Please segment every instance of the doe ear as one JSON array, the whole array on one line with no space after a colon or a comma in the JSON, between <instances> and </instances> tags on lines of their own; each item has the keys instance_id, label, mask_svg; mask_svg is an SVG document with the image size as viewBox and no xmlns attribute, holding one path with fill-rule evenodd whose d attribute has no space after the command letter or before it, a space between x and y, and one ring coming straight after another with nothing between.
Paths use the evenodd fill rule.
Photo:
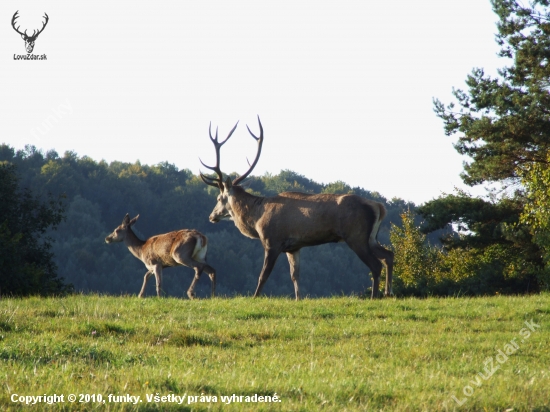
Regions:
<instances>
[{"instance_id":1,"label":"doe ear","mask_svg":"<svg viewBox=\"0 0 550 412\"><path fill-rule=\"evenodd\" d=\"M128 226L130 226L134 225L137 221L139 217L139 213L138 215L129 221Z\"/></svg>"},{"instance_id":2,"label":"doe ear","mask_svg":"<svg viewBox=\"0 0 550 412\"><path fill-rule=\"evenodd\" d=\"M130 222L129 214L127 213L123 219L122 224L123 225L127 227Z\"/></svg>"}]
</instances>

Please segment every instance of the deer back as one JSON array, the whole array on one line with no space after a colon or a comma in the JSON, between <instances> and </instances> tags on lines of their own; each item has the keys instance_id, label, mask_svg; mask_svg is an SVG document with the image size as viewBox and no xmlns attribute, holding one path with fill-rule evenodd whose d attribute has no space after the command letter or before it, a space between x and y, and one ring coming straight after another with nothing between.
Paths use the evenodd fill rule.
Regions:
<instances>
[{"instance_id":1,"label":"deer back","mask_svg":"<svg viewBox=\"0 0 550 412\"><path fill-rule=\"evenodd\" d=\"M142 259L149 264L154 263L161 263L163 267L170 267L180 265L176 261L173 256L175 252L182 252L181 248L189 248L188 253L192 256L196 253L197 249L205 248L207 242L206 237L199 232L193 229L183 229L163 234L157 235L147 239L142 249L143 251Z\"/></svg>"}]
</instances>

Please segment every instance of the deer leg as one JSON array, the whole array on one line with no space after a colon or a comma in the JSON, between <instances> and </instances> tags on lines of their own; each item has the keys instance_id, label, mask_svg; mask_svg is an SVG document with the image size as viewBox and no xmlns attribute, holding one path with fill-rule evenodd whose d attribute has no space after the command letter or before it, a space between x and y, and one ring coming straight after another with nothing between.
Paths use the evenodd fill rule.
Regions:
<instances>
[{"instance_id":1,"label":"deer leg","mask_svg":"<svg viewBox=\"0 0 550 412\"><path fill-rule=\"evenodd\" d=\"M182 245L175 250L172 256L176 262L177 262L181 265L192 268L195 272L194 277L190 286L188 289L187 294L190 299L195 299L196 295L194 291L196 285L203 271L207 273L211 281L211 296L215 296L216 280L216 273L215 269L206 263L206 246L196 251L197 239L193 239L193 240Z\"/></svg>"},{"instance_id":2,"label":"deer leg","mask_svg":"<svg viewBox=\"0 0 550 412\"><path fill-rule=\"evenodd\" d=\"M153 272L154 271L150 270L144 275L144 279L142 287L140 292L138 296L139 298L143 298L145 293L146 286L147 280L148 280L151 275L152 277Z\"/></svg>"},{"instance_id":3,"label":"deer leg","mask_svg":"<svg viewBox=\"0 0 550 412\"><path fill-rule=\"evenodd\" d=\"M348 245L357 255L370 269L373 277L371 299L377 298L379 294L379 280L382 268L382 264L378 257L376 257L367 245L361 242L352 242L345 240Z\"/></svg>"},{"instance_id":4,"label":"deer leg","mask_svg":"<svg viewBox=\"0 0 550 412\"><path fill-rule=\"evenodd\" d=\"M204 271L208 274L211 281L211 297L214 297L215 295L216 283L216 274L215 269L208 265L206 265L211 271L209 272L205 266Z\"/></svg>"},{"instance_id":5,"label":"deer leg","mask_svg":"<svg viewBox=\"0 0 550 412\"><path fill-rule=\"evenodd\" d=\"M160 297L161 297L162 277L162 268L160 265L156 265L154 269L154 273L156 281L156 286L157 296Z\"/></svg>"},{"instance_id":6,"label":"deer leg","mask_svg":"<svg viewBox=\"0 0 550 412\"><path fill-rule=\"evenodd\" d=\"M280 252L271 250L266 248L264 258L264 264L261 272L259 278L258 285L253 297L258 297L274 266Z\"/></svg>"},{"instance_id":7,"label":"deer leg","mask_svg":"<svg viewBox=\"0 0 550 412\"><path fill-rule=\"evenodd\" d=\"M386 251L392 254L385 259L382 261L385 267L386 273L385 295L387 297L392 296L393 294L392 285L393 263L393 252L389 251Z\"/></svg>"},{"instance_id":8,"label":"deer leg","mask_svg":"<svg viewBox=\"0 0 550 412\"><path fill-rule=\"evenodd\" d=\"M299 278L300 266L300 250L293 252L287 252L287 257L289 262L291 279L294 285L295 293L295 297L297 301L300 300L299 286L298 282Z\"/></svg>"},{"instance_id":9,"label":"deer leg","mask_svg":"<svg viewBox=\"0 0 550 412\"><path fill-rule=\"evenodd\" d=\"M206 263L206 257L205 255L204 261L200 262L202 265L202 271L203 271L208 274L209 277L211 281L211 297L215 297L216 281L216 273L215 269Z\"/></svg>"},{"instance_id":10,"label":"deer leg","mask_svg":"<svg viewBox=\"0 0 550 412\"><path fill-rule=\"evenodd\" d=\"M372 299L378 298L379 292L379 282L380 274L381 270L377 271L377 272L372 269L371 269L373 280L371 296L371 300Z\"/></svg>"},{"instance_id":11,"label":"deer leg","mask_svg":"<svg viewBox=\"0 0 550 412\"><path fill-rule=\"evenodd\" d=\"M196 284L199 279L202 272L202 270L200 270L198 266L195 266L194 269L195 272L194 277L190 286L187 292L188 297L192 300L195 299L196 295L194 291L195 287Z\"/></svg>"},{"instance_id":12,"label":"deer leg","mask_svg":"<svg viewBox=\"0 0 550 412\"><path fill-rule=\"evenodd\" d=\"M214 268L207 264L203 262L197 261L190 257L185 257L181 255L174 256L175 260L182 265L192 268L195 272L194 277L190 286L187 292L187 294L190 299L194 299L196 296L195 291L194 293L195 286L201 275L203 271L208 274L212 284L211 289L211 294L213 297L215 293L216 279L216 272Z\"/></svg>"}]
</instances>

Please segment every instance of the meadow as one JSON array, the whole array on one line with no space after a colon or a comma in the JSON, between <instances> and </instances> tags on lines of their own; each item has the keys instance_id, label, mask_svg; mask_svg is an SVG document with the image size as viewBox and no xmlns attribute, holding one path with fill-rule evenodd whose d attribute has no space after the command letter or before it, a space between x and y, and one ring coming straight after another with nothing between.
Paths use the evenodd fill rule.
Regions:
<instances>
[{"instance_id":1,"label":"meadow","mask_svg":"<svg viewBox=\"0 0 550 412\"><path fill-rule=\"evenodd\" d=\"M550 411L550 294L506 297L400 299L364 300L357 297L338 297L295 301L284 298L217 298L192 301L172 298L139 298L132 296L74 295L62 298L0 299L0 409L8 411L27 410L60 410L143 411L158 410L415 411ZM71 393L77 397L74 403L69 400ZM25 402L38 402L29 407Z\"/></svg>"}]
</instances>

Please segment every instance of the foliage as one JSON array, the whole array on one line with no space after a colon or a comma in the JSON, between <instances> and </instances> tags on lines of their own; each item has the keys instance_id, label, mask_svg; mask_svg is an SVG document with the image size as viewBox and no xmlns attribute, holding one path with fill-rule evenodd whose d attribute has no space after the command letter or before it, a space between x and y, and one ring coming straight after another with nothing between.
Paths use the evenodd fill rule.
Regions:
<instances>
[{"instance_id":1,"label":"foliage","mask_svg":"<svg viewBox=\"0 0 550 412\"><path fill-rule=\"evenodd\" d=\"M393 224L390 232L390 238L392 246L396 259L393 273L395 278L394 283L394 290L397 295L406 295L410 294L427 295L432 289L439 271L440 261L440 253L439 249L430 246L426 240L426 235L422 234L417 226L415 226L415 213L409 210L401 213L402 227L399 227Z\"/></svg>"},{"instance_id":2,"label":"foliage","mask_svg":"<svg viewBox=\"0 0 550 412\"><path fill-rule=\"evenodd\" d=\"M63 207L60 199L50 198L44 203L27 189L20 190L15 166L0 162L0 292L4 295L12 295L19 296L36 294L45 295L59 294L67 291L71 288L63 283L63 279L57 277L55 265L53 259L51 239L43 236L48 228L55 228L61 221L63 217Z\"/></svg>"},{"instance_id":3,"label":"foliage","mask_svg":"<svg viewBox=\"0 0 550 412\"><path fill-rule=\"evenodd\" d=\"M475 233L465 233L450 235L443 239L444 248L433 246L426 241L426 236L415 222L415 213L408 211L402 214L402 227L392 226L390 236L394 252L397 257L394 270L394 291L398 296L409 295L424 296L475 295L514 294L537 291L540 283L541 275L537 266L526 264L525 257L517 253L514 242L506 242L504 238L499 242L491 238L487 241L469 242L465 238L479 235ZM479 247L469 247L469 243L476 243ZM486 232L480 229L480 233Z\"/></svg>"},{"instance_id":4,"label":"foliage","mask_svg":"<svg viewBox=\"0 0 550 412\"><path fill-rule=\"evenodd\" d=\"M50 299L4 299L0 301L0 404L9 411L29 410L29 405L11 402L11 395L65 394L65 402L51 409L129 411L169 411L212 410L249 411L266 410L289 411L440 411L459 410L459 406L452 397L466 400L460 410L479 411L483 410L546 411L548 402L550 352L549 339L550 294L525 297L448 298L362 300L355 297L308 299L298 302L282 298L242 298L192 301L179 299L145 299L81 295ZM218 402L189 403L147 402L146 394L173 395L218 396ZM281 403L221 403L220 396L251 396L278 394ZM102 394L105 405L93 401L68 403L67 396L71 394ZM519 347L502 366L495 358L512 339ZM108 394L140 396L143 402L137 404L108 402ZM487 366L488 357L499 368L489 380L478 378ZM475 390L467 398L462 389L469 385ZM531 331L525 325L526 320L540 326ZM48 408L43 403L30 409ZM523 328L530 336L519 335Z\"/></svg>"},{"instance_id":5,"label":"foliage","mask_svg":"<svg viewBox=\"0 0 550 412\"><path fill-rule=\"evenodd\" d=\"M540 271L538 278L539 282L546 290L550 289L550 186L550 169L547 164L538 163L534 163L523 169L521 173L522 181L526 189L526 201L525 206L520 216L520 222L528 227L534 243L540 248L545 264L544 269ZM547 158L550 160L550 153Z\"/></svg>"}]
</instances>

